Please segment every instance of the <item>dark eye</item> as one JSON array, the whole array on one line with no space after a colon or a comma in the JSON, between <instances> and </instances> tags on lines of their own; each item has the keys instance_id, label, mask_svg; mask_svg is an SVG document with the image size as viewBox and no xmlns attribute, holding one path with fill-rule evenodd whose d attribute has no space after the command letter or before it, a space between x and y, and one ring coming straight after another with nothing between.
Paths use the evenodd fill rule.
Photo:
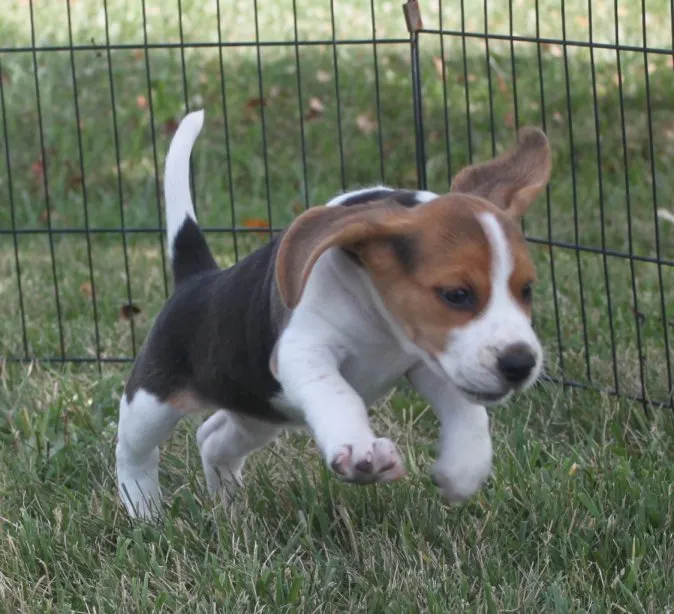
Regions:
<instances>
[{"instance_id":1,"label":"dark eye","mask_svg":"<svg viewBox=\"0 0 674 614\"><path fill-rule=\"evenodd\" d=\"M532 301L533 295L532 282L528 282L522 289L522 299L525 303L529 303Z\"/></svg>"},{"instance_id":2,"label":"dark eye","mask_svg":"<svg viewBox=\"0 0 674 614\"><path fill-rule=\"evenodd\" d=\"M440 298L451 307L461 309L474 309L476 302L476 298L473 292L467 288L460 288L452 289L440 288L435 290Z\"/></svg>"}]
</instances>

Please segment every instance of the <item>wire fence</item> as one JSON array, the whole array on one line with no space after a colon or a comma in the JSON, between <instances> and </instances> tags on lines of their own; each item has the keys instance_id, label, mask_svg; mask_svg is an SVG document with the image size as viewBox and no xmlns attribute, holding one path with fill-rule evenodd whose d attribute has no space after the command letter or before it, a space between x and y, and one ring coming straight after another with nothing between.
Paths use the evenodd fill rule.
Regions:
<instances>
[{"instance_id":1,"label":"wire fence","mask_svg":"<svg viewBox=\"0 0 674 614\"><path fill-rule=\"evenodd\" d=\"M534 321L547 348L549 379L573 387L588 387L674 408L670 338L673 332L674 239L669 197L674 190L674 121L669 110L674 92L674 7L664 2L600 0L467 3L463 0L407 2L402 6L385 2L187 2L160 8L144 0L131 8L121 0L38 2L15 1L0 28L0 98L3 161L0 172L0 301L6 305L0 354L9 362L89 363L97 367L131 361L170 287L164 248L160 178L167 144L183 112L198 107L206 108L206 127L193 156L194 191L199 217L222 264L230 264L254 249L304 208L327 200L339 191L379 183L443 192L462 165L494 155L510 144L519 125L540 125L550 136L555 164L551 185L523 223L539 272Z\"/></svg>"}]
</instances>

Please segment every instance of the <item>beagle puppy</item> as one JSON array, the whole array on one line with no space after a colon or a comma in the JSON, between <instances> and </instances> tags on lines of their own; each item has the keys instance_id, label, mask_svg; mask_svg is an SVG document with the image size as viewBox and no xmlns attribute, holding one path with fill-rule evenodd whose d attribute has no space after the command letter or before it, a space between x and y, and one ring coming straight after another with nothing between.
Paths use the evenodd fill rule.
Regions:
<instances>
[{"instance_id":1,"label":"beagle puppy","mask_svg":"<svg viewBox=\"0 0 674 614\"><path fill-rule=\"evenodd\" d=\"M486 406L498 403L533 384L541 372L544 353L531 325L532 284L536 275L518 221L549 181L552 160L548 140L538 128L521 129L516 146L494 160L462 169L446 195L377 187L343 194L300 215L284 232L230 268L219 269L196 222L189 186L189 158L204 119L203 110L185 116L173 138L166 158L164 183L169 254L176 288L157 317L133 367L120 403L116 463L119 494L130 516L150 518L160 513L159 447L183 416L203 410L215 411L198 429L197 437L208 489L227 498L239 483L246 456L273 440L285 426L307 425L329 467L343 480L362 484L397 480L406 474L396 443L373 432L368 419L368 407L404 377L432 406L440 422L439 454L432 478L448 501L459 502L471 496L491 474L492 450Z\"/></svg>"}]
</instances>

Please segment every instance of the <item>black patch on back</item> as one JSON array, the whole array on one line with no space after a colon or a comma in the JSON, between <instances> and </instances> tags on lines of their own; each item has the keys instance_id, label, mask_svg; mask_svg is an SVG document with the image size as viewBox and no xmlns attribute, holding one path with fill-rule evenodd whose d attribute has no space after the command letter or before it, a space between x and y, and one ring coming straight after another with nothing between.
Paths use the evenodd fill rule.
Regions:
<instances>
[{"instance_id":1,"label":"black patch on back","mask_svg":"<svg viewBox=\"0 0 674 614\"><path fill-rule=\"evenodd\" d=\"M270 399L282 389L271 373L269 365L270 355L280 331L276 329L278 314L272 302L272 285L274 281L274 263L280 237L276 238L230 268L223 270L209 270L184 278L159 314L134 366L126 387L127 398L131 400L138 389L142 388L164 400L173 393L187 389L197 394L215 408L223 408L279 424L288 420L271 406ZM200 266L211 263L203 253ZM191 270L186 266L182 271Z\"/></svg>"},{"instance_id":2,"label":"black patch on back","mask_svg":"<svg viewBox=\"0 0 674 614\"><path fill-rule=\"evenodd\" d=\"M411 235L405 234L392 237L389 241L398 260L407 273L413 272L418 261L419 253L419 248L416 238Z\"/></svg>"},{"instance_id":3,"label":"black patch on back","mask_svg":"<svg viewBox=\"0 0 674 614\"><path fill-rule=\"evenodd\" d=\"M209 270L218 269L217 265L207 244L204 236L197 224L193 219L186 217L173 242L173 251L172 268L176 286L192 276Z\"/></svg>"},{"instance_id":4,"label":"black patch on back","mask_svg":"<svg viewBox=\"0 0 674 614\"><path fill-rule=\"evenodd\" d=\"M364 204L373 201L387 199L392 200L405 207L414 207L422 202L417 198L417 191L413 190L395 190L376 188L352 196L341 202L339 206L350 206Z\"/></svg>"}]
</instances>

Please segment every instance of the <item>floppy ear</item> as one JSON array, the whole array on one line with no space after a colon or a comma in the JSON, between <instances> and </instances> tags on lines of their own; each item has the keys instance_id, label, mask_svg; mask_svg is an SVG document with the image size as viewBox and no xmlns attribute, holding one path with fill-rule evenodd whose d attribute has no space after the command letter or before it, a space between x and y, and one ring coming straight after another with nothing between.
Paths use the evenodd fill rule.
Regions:
<instances>
[{"instance_id":1,"label":"floppy ear","mask_svg":"<svg viewBox=\"0 0 674 614\"><path fill-rule=\"evenodd\" d=\"M385 200L366 204L346 207L342 206L324 206L311 208L296 219L283 236L277 253L275 270L277 286L281 297L287 308L293 308L298 304L310 273L321 254L331 247L355 248L360 244L370 241L395 236L404 232L410 225L411 211L394 202Z\"/></svg>"},{"instance_id":2,"label":"floppy ear","mask_svg":"<svg viewBox=\"0 0 674 614\"><path fill-rule=\"evenodd\" d=\"M466 167L456 175L450 191L469 194L474 194L492 202L513 217L522 216L549 181L551 170L551 153L548 139L542 131L536 128L526 127L519 130L517 146L491 161Z\"/></svg>"}]
</instances>

